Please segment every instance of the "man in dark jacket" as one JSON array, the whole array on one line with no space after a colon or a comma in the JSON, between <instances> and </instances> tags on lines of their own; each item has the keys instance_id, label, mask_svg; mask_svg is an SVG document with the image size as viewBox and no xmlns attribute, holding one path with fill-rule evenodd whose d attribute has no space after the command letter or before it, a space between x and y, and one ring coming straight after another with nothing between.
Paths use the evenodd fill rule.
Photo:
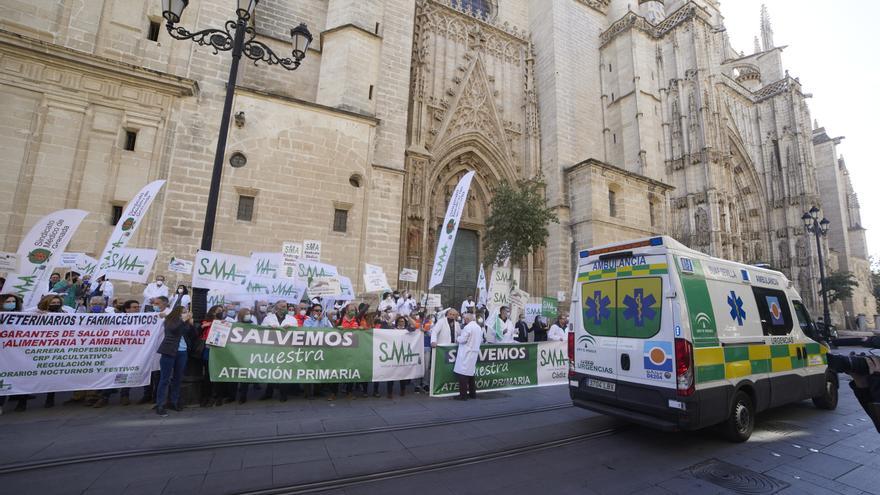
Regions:
<instances>
[{"instance_id":1,"label":"man in dark jacket","mask_svg":"<svg viewBox=\"0 0 880 495\"><path fill-rule=\"evenodd\" d=\"M876 356L866 356L869 374L865 375L854 373L849 373L852 378L850 385L857 399L865 410L873 422L878 432L880 432L880 357Z\"/></svg>"}]
</instances>

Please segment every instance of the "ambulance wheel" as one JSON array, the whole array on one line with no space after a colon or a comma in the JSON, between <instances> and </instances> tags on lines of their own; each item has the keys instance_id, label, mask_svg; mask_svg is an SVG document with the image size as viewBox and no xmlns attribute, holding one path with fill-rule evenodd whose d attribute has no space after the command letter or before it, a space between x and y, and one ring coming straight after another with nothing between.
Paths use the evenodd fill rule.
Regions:
<instances>
[{"instance_id":1,"label":"ambulance wheel","mask_svg":"<svg viewBox=\"0 0 880 495\"><path fill-rule=\"evenodd\" d=\"M738 391L734 397L730 415L722 427L724 435L730 441L739 443L748 440L753 431L755 422L755 408L752 400L749 395L742 391Z\"/></svg>"},{"instance_id":2,"label":"ambulance wheel","mask_svg":"<svg viewBox=\"0 0 880 495\"><path fill-rule=\"evenodd\" d=\"M836 376L826 372L825 377L825 388L822 395L812 398L813 403L817 408L827 410L835 410L838 403L838 386Z\"/></svg>"}]
</instances>

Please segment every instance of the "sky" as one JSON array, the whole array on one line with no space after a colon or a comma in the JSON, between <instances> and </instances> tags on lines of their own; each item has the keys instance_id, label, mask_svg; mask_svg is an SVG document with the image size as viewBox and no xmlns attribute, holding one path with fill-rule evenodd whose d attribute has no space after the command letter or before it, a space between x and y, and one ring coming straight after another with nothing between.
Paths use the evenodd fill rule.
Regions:
<instances>
[{"instance_id":1,"label":"sky","mask_svg":"<svg viewBox=\"0 0 880 495\"><path fill-rule=\"evenodd\" d=\"M880 52L877 48L880 37L877 21L880 17L880 0L721 0L721 10L732 46L738 51L753 53L754 37L760 34L760 9L762 2L768 8L776 46L788 46L783 53L783 63L793 77L799 77L805 93L812 93L814 98L807 100L812 116L832 137L845 136L837 151L844 156L860 204L862 224L867 230L869 254L880 260L880 169L870 148L880 141L880 98L874 91L880 87Z\"/></svg>"}]
</instances>

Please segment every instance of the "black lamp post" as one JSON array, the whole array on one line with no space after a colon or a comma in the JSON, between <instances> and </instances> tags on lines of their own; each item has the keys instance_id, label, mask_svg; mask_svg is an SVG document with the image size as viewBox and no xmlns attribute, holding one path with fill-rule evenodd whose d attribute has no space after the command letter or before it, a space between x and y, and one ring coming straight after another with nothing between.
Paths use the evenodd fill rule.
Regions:
<instances>
[{"instance_id":1,"label":"black lamp post","mask_svg":"<svg viewBox=\"0 0 880 495\"><path fill-rule=\"evenodd\" d=\"M826 281L823 254L820 242L820 238L826 236L830 222L824 216L820 222L819 217L820 210L814 205L809 211L803 214L802 218L806 231L815 235L820 275L820 285L823 302L823 312L826 329L831 327L831 322L827 292L825 287Z\"/></svg>"},{"instance_id":2,"label":"black lamp post","mask_svg":"<svg viewBox=\"0 0 880 495\"><path fill-rule=\"evenodd\" d=\"M183 12L188 5L189 0L162 0L163 16L166 20L167 30L171 37L180 40L191 40L197 44L213 48L215 55L220 51L232 51L232 58L214 163L212 173L200 249L211 251L225 150L239 63L242 54L253 60L255 65L261 61L269 65L278 65L290 71L297 69L305 56L313 37L303 22L291 30L292 48L291 57L279 57L265 44L254 39L257 33L248 23L259 0L237 0L236 19L227 21L223 29L207 29L196 32L191 32L184 28L176 25L180 20ZM206 311L208 289L193 288L192 304L195 321L201 321Z\"/></svg>"}]
</instances>

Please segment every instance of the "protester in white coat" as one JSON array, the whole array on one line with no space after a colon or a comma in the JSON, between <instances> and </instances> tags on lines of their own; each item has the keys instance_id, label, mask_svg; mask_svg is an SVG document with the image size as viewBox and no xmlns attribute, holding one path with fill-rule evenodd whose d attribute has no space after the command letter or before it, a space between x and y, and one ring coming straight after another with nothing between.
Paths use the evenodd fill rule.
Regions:
<instances>
[{"instance_id":1,"label":"protester in white coat","mask_svg":"<svg viewBox=\"0 0 880 495\"><path fill-rule=\"evenodd\" d=\"M436 347L438 345L448 345L457 342L457 337L461 332L461 327L457 320L458 316L458 312L454 309L449 308L446 312L445 316L438 319L436 324L431 327L431 348Z\"/></svg>"},{"instance_id":2,"label":"protester in white coat","mask_svg":"<svg viewBox=\"0 0 880 495\"><path fill-rule=\"evenodd\" d=\"M475 312L476 304L472 295L468 295L466 299L462 303L460 313L465 314L471 312Z\"/></svg>"},{"instance_id":3,"label":"protester in white coat","mask_svg":"<svg viewBox=\"0 0 880 495\"><path fill-rule=\"evenodd\" d=\"M455 399L465 401L469 398L476 398L476 385L475 380L476 366L482 341L482 328L477 324L475 315L469 313L464 315L463 320L466 324L457 339L458 345L454 369L459 381L459 395Z\"/></svg>"},{"instance_id":4,"label":"protester in white coat","mask_svg":"<svg viewBox=\"0 0 880 495\"><path fill-rule=\"evenodd\" d=\"M568 315L562 314L559 318L551 327L548 332L547 337L548 341L565 341L567 338Z\"/></svg>"},{"instance_id":5,"label":"protester in white coat","mask_svg":"<svg viewBox=\"0 0 880 495\"><path fill-rule=\"evenodd\" d=\"M288 312L288 304L284 301L278 301L275 305L274 312L268 313L262 321L261 325L276 328L293 327L297 327L300 325L294 315Z\"/></svg>"},{"instance_id":6,"label":"protester in white coat","mask_svg":"<svg viewBox=\"0 0 880 495\"><path fill-rule=\"evenodd\" d=\"M167 286L165 286L165 278L161 275L157 275L154 282L147 285L143 292L143 303L142 305L146 311L153 311L151 302L154 298L161 297L169 298L169 291Z\"/></svg>"},{"instance_id":7,"label":"protester in white coat","mask_svg":"<svg viewBox=\"0 0 880 495\"><path fill-rule=\"evenodd\" d=\"M486 327L486 343L510 343L515 342L516 330L514 323L510 318L508 307L502 306L497 313L491 316L488 320Z\"/></svg>"}]
</instances>

